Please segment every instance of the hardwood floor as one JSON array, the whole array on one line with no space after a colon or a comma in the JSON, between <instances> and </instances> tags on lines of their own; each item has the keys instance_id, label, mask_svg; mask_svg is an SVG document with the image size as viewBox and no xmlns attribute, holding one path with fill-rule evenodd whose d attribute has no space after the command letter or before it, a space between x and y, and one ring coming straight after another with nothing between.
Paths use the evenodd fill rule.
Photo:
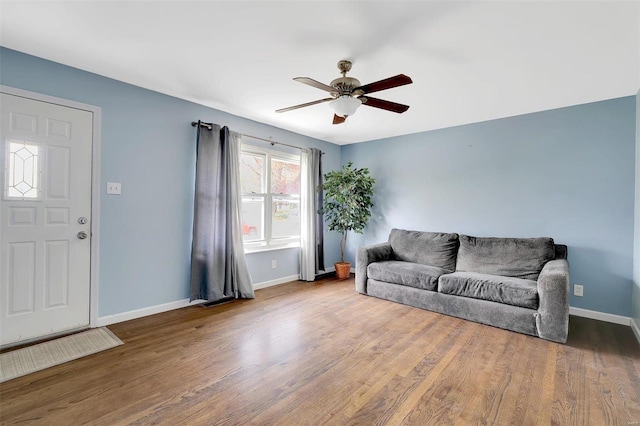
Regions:
<instances>
[{"instance_id":1,"label":"hardwood floor","mask_svg":"<svg viewBox=\"0 0 640 426\"><path fill-rule=\"evenodd\" d=\"M109 326L125 345L2 384L0 390L0 417L2 424L44 424L48 425L185 424L350 425L354 424L485 425L638 425L640 420L640 347L629 327L571 316L569 342L564 345L357 294L352 279L345 281L296 282L257 291L257 298L206 308L195 306Z\"/></svg>"}]
</instances>

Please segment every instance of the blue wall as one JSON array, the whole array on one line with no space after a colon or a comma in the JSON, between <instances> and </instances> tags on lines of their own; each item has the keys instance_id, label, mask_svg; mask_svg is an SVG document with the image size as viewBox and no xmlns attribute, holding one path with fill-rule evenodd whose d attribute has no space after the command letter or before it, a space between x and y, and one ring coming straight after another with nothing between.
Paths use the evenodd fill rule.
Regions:
<instances>
[{"instance_id":1,"label":"blue wall","mask_svg":"<svg viewBox=\"0 0 640 426\"><path fill-rule=\"evenodd\" d=\"M189 297L189 274L195 162L195 129L190 125L191 121L199 119L229 126L232 130L303 147L317 147L324 151L323 166L326 171L340 167L340 146L265 125L172 97L4 48L0 48L0 84L102 107L101 162L100 250L99 301L99 316L105 316L181 300ZM247 259L254 284L298 274L298 250L278 250L267 253L248 254ZM336 236L328 234L325 255L328 267L339 259ZM122 196L105 195L106 181L122 182ZM279 268L272 271L270 262L275 259Z\"/></svg>"},{"instance_id":2,"label":"blue wall","mask_svg":"<svg viewBox=\"0 0 640 426\"><path fill-rule=\"evenodd\" d=\"M625 316L631 316L634 220L635 96L623 98L399 137L344 146L342 150L342 162L353 161L358 167L368 167L377 182L373 217L363 236L350 235L349 258L353 260L357 245L386 241L391 228L454 232L478 236L553 237L556 242L569 245L571 282L584 285L584 297L571 297L571 306Z\"/></svg>"}]
</instances>

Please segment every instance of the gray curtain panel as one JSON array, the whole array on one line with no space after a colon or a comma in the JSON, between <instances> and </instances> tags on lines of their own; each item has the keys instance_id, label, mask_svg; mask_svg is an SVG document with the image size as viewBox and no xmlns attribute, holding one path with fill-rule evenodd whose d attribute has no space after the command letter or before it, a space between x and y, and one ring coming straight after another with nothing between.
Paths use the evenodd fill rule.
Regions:
<instances>
[{"instance_id":1,"label":"gray curtain panel","mask_svg":"<svg viewBox=\"0 0 640 426\"><path fill-rule=\"evenodd\" d=\"M254 293L245 258L241 230L241 197L239 175L239 161L240 143L238 134L214 124L211 130L202 126L198 122L194 218L191 269L191 300L215 301L228 298L255 298Z\"/></svg>"},{"instance_id":2,"label":"gray curtain panel","mask_svg":"<svg viewBox=\"0 0 640 426\"><path fill-rule=\"evenodd\" d=\"M324 220L323 216L319 211L323 206L323 196L322 192L317 190L322 185L322 151L315 148L311 148L312 162L314 169L314 184L316 200L315 209L316 214L315 229L316 250L315 251L316 258L315 269L316 275L321 270L325 270L324 259L324 239L323 226Z\"/></svg>"}]
</instances>

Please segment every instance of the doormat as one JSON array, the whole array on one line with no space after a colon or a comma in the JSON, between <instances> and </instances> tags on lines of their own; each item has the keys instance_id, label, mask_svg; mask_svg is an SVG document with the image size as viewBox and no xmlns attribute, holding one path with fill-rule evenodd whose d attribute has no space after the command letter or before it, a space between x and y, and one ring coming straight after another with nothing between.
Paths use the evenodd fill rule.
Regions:
<instances>
[{"instance_id":1,"label":"doormat","mask_svg":"<svg viewBox=\"0 0 640 426\"><path fill-rule=\"evenodd\" d=\"M101 327L45 342L31 346L0 354L0 383L41 370L89 355L124 344L121 340L105 327Z\"/></svg>"}]
</instances>

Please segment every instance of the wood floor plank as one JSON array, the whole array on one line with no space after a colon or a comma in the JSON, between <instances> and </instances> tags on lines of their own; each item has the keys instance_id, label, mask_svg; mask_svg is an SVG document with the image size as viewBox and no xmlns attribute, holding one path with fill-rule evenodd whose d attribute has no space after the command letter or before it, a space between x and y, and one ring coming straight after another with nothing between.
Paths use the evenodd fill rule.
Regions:
<instances>
[{"instance_id":1,"label":"wood floor plank","mask_svg":"<svg viewBox=\"0 0 640 426\"><path fill-rule=\"evenodd\" d=\"M378 366L372 361L390 351L394 354L402 352L394 347L412 338L420 329L415 326L415 313L407 311L399 307L404 313L399 315L394 313L395 308L383 315L375 315L363 330L361 323L345 324L341 333L332 337L341 341L336 346L333 356L338 362L326 367L323 376L298 388L296 392L274 404L267 410L254 419L257 421L270 422L273 416L277 416L282 412L287 412L295 417L297 411L309 410L308 414L313 414L314 406L322 406L317 400L324 397L330 398L335 394L331 391L331 387L339 386L342 391L347 391L349 387L353 387L358 383L352 380L354 375L368 374L367 370ZM382 332L389 320L404 320L394 330L394 334L387 332ZM325 411L321 410L315 417L325 415ZM327 388L326 394L318 391Z\"/></svg>"},{"instance_id":2,"label":"wood floor plank","mask_svg":"<svg viewBox=\"0 0 640 426\"><path fill-rule=\"evenodd\" d=\"M546 353L546 357L541 359L537 362L533 362L533 357L530 358L530 362L527 367L531 373L536 374L540 371L542 372L540 386L531 393L533 397L528 400L529 411L530 415L526 416L523 424L533 425L536 424L551 424L553 415L553 408L552 403L555 392L555 373L557 365L557 352L560 345L549 342L550 343L538 344L534 353ZM517 424L519 419L512 415L512 424ZM532 350L528 346L525 350ZM521 366L514 366L514 368L521 368Z\"/></svg>"},{"instance_id":3,"label":"wood floor plank","mask_svg":"<svg viewBox=\"0 0 640 426\"><path fill-rule=\"evenodd\" d=\"M440 362L447 363L442 358L455 342L463 327L454 327L446 328L442 327L443 323L448 321L445 317L432 316L437 322L432 323L411 341L402 342L405 347L397 353L388 353L388 362L381 366L376 367L374 371L348 401L344 409L344 415L348 418L354 417L358 411L363 410L368 403L384 390L390 381L396 377L405 377L415 369L424 369L427 365L432 369Z\"/></svg>"},{"instance_id":4,"label":"wood floor plank","mask_svg":"<svg viewBox=\"0 0 640 426\"><path fill-rule=\"evenodd\" d=\"M444 345L445 352L430 361L436 363L429 370L419 385L398 408L394 410L389 420L392 424L398 424L402 422L406 422L407 417L411 415L414 408L424 396L427 391L433 387L433 383L446 371L450 369L453 361L460 351L465 350L472 341L478 336L473 335L477 330L476 325L471 323L463 323L460 328L465 332L457 337L452 336L452 339Z\"/></svg>"},{"instance_id":5,"label":"wood floor plank","mask_svg":"<svg viewBox=\"0 0 640 426\"><path fill-rule=\"evenodd\" d=\"M525 356L522 352L523 341L527 336L515 335L503 340L502 344L495 346L497 355L486 361L484 366L475 373L474 382L484 383L483 387L478 389L474 392L464 392L469 396L465 407L456 421L456 425L485 424L507 424L506 419L498 420L499 415L511 412L518 413L518 418L522 420L524 408L518 404L521 393L510 391L524 381L525 375L521 369L515 370L511 368L512 363L518 364L525 361Z\"/></svg>"},{"instance_id":6,"label":"wood floor plank","mask_svg":"<svg viewBox=\"0 0 640 426\"><path fill-rule=\"evenodd\" d=\"M342 281L327 279L315 283L295 282L256 291L257 298L205 308L194 306L117 324L108 327L124 342L122 346L0 384L0 424L87 424L98 425L133 424L268 424L272 425L427 424L501 424L538 425L559 424L638 425L640 421L640 347L630 328L571 316L569 342L563 345L355 293L353 279Z\"/></svg>"}]
</instances>

